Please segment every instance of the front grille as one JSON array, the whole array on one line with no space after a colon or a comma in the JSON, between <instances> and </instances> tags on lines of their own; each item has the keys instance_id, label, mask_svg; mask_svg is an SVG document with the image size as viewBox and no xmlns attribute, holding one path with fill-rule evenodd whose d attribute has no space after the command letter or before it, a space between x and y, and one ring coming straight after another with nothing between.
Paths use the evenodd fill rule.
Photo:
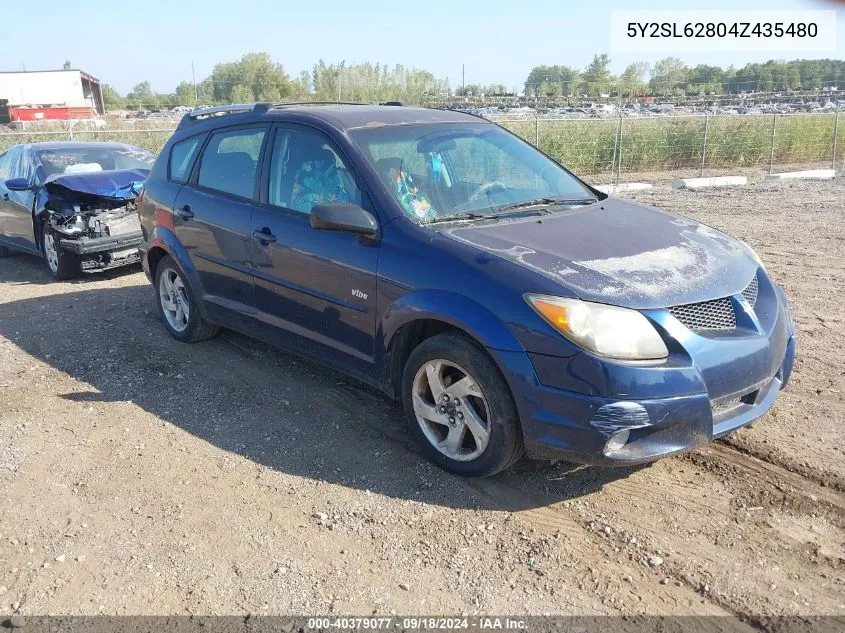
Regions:
<instances>
[{"instance_id":1,"label":"front grille","mask_svg":"<svg viewBox=\"0 0 845 633\"><path fill-rule=\"evenodd\" d=\"M720 299L671 307L668 309L671 314L687 327L695 332L706 331L719 331L732 330L736 328L736 316L730 298L726 297Z\"/></svg>"},{"instance_id":2,"label":"front grille","mask_svg":"<svg viewBox=\"0 0 845 633\"><path fill-rule=\"evenodd\" d=\"M742 291L742 295L750 306L753 307L755 306L759 290L759 284L758 279L756 273L755 275L747 287Z\"/></svg>"},{"instance_id":3,"label":"front grille","mask_svg":"<svg viewBox=\"0 0 845 633\"><path fill-rule=\"evenodd\" d=\"M730 297L722 298L703 302L676 306L668 308L669 312L691 330L698 332L717 331L727 331L735 329L737 325L736 316ZM756 273L752 280L742 292L743 297L752 308L755 306L759 291L759 283Z\"/></svg>"}]
</instances>

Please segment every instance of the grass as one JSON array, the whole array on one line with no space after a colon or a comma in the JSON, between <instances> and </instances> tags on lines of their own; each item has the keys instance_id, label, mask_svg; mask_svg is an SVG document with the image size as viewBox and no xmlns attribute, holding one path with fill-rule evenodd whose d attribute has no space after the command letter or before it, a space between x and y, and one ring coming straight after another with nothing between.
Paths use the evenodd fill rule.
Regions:
<instances>
[{"instance_id":1,"label":"grass","mask_svg":"<svg viewBox=\"0 0 845 633\"><path fill-rule=\"evenodd\" d=\"M500 121L502 125L533 144L538 140L542 150L577 173L587 174L649 172L666 172L696 169L707 169L768 167L771 160L776 166L831 162L833 158L833 139L836 122L836 114L809 114L805 115L778 115L775 122L772 116L750 115L746 116L633 118L620 119L589 119ZM845 156L845 115L840 114L836 154L838 167ZM772 151L774 121L774 153ZM705 126L707 137L705 152Z\"/></svg>"}]
</instances>

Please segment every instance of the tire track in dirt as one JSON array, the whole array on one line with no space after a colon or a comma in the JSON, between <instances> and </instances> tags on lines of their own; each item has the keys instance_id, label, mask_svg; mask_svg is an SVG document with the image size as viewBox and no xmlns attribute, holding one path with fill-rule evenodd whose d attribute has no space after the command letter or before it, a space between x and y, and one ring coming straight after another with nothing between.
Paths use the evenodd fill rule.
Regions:
<instances>
[{"instance_id":1,"label":"tire track in dirt","mask_svg":"<svg viewBox=\"0 0 845 633\"><path fill-rule=\"evenodd\" d=\"M723 441L689 454L687 459L699 466L711 470L715 468L727 468L736 473L755 478L762 487L750 501L758 501L760 506L788 509L794 512L806 514L822 510L841 527L845 528L845 498L839 493L837 488L825 485L816 479L773 462L763 457L759 457L729 442Z\"/></svg>"}]
</instances>

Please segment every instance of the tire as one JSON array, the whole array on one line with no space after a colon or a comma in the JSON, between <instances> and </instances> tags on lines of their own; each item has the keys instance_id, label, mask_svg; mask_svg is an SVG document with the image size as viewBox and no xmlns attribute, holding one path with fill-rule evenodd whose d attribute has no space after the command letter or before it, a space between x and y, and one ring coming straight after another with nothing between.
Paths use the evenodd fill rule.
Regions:
<instances>
[{"instance_id":1,"label":"tire","mask_svg":"<svg viewBox=\"0 0 845 633\"><path fill-rule=\"evenodd\" d=\"M192 343L213 337L220 329L216 326L207 322L201 316L197 299L182 271L170 256L164 256L157 265L154 285L155 301L159 315L170 335L181 342ZM168 304L166 297L170 298Z\"/></svg>"},{"instance_id":2,"label":"tire","mask_svg":"<svg viewBox=\"0 0 845 633\"><path fill-rule=\"evenodd\" d=\"M79 273L79 261L75 254L66 251L59 247L58 242L59 238L56 232L52 228L49 223L45 221L42 225L41 240L41 248L45 263L49 271L54 278L61 281L75 278Z\"/></svg>"},{"instance_id":3,"label":"tire","mask_svg":"<svg viewBox=\"0 0 845 633\"><path fill-rule=\"evenodd\" d=\"M411 434L420 445L426 457L445 470L466 477L487 477L506 470L523 455L523 441L517 412L509 388L495 365L482 349L466 337L457 333L445 333L430 337L413 350L404 368L402 380L402 403ZM439 376L441 381L432 388L431 376ZM440 389L446 390L437 398L435 391ZM443 396L450 396L450 401L444 401ZM449 441L453 432L455 440Z\"/></svg>"}]
</instances>

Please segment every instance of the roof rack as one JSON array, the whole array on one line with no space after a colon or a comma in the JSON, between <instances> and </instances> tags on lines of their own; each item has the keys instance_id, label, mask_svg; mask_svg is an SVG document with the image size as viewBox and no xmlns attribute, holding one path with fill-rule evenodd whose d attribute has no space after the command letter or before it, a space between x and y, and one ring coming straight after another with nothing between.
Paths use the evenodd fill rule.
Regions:
<instances>
[{"instance_id":1,"label":"roof rack","mask_svg":"<svg viewBox=\"0 0 845 633\"><path fill-rule=\"evenodd\" d=\"M211 116L215 116L252 111L262 112L268 109L269 104L263 103L243 103L239 104L230 104L194 110L188 113L188 116L193 119L203 118Z\"/></svg>"},{"instance_id":2,"label":"roof rack","mask_svg":"<svg viewBox=\"0 0 845 633\"><path fill-rule=\"evenodd\" d=\"M289 107L294 107L314 105L375 105L372 103L344 101L292 101L275 103L263 102L230 104L192 110L185 115L180 122L177 129L181 129L198 120L203 120L208 118L250 112L261 114L265 113L272 109L279 109ZM378 105L402 106L401 102L385 102Z\"/></svg>"},{"instance_id":3,"label":"roof rack","mask_svg":"<svg viewBox=\"0 0 845 633\"><path fill-rule=\"evenodd\" d=\"M267 112L271 104L257 102L259 103L252 103L230 104L193 110L184 115L176 129L180 129L198 120L202 120L213 117L250 112L262 113Z\"/></svg>"},{"instance_id":4,"label":"roof rack","mask_svg":"<svg viewBox=\"0 0 845 633\"><path fill-rule=\"evenodd\" d=\"M271 108L295 107L299 106L318 105L373 105L365 102L337 101L327 101L302 101L280 102L269 104Z\"/></svg>"}]
</instances>

